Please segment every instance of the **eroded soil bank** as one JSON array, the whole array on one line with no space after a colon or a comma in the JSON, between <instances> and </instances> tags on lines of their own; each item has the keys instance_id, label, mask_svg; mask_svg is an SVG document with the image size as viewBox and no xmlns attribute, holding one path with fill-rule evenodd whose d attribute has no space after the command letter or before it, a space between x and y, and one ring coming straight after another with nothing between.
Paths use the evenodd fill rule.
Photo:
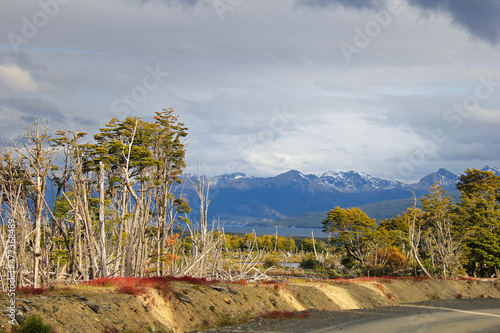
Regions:
<instances>
[{"instance_id":1,"label":"eroded soil bank","mask_svg":"<svg viewBox=\"0 0 500 333\"><path fill-rule=\"evenodd\" d=\"M17 318L21 321L34 313L39 315L58 332L71 333L120 332L183 332L246 321L259 315L273 311L303 311L311 308L328 311L379 307L437 299L472 298L500 298L500 281L495 279L448 280L373 279L359 280L327 280L310 282L300 281L285 283L246 284L220 283L212 285L195 285L182 282L174 282L172 292L166 297L161 297L156 290L149 290L147 294L137 296L116 293L113 288L83 287L54 288L39 295L17 294L17 310L23 314ZM8 332L10 327L6 313L1 313L0 318L0 327ZM9 301L6 294L1 294L0 303L1 310L5 310Z\"/></svg>"}]
</instances>

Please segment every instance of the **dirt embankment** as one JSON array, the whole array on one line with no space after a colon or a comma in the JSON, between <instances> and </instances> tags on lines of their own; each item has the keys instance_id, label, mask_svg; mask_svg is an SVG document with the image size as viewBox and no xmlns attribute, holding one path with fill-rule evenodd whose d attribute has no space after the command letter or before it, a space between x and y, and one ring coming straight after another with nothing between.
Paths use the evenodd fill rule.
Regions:
<instances>
[{"instance_id":1,"label":"dirt embankment","mask_svg":"<svg viewBox=\"0 0 500 333\"><path fill-rule=\"evenodd\" d=\"M34 314L39 315L58 332L78 333L115 332L183 332L244 321L270 311L301 311L313 308L327 311L379 307L436 299L471 298L491 297L500 299L500 281L491 279L471 280L395 280L376 279L365 281L345 280L239 285L241 284L219 283L212 285L194 285L181 282L173 282L174 291L166 298L160 297L155 290L150 290L147 294L136 297L132 295L115 293L109 288L85 288L79 287L57 288L42 295L18 295L17 308L25 317ZM9 325L6 314L0 314L0 327L8 332ZM7 295L1 294L0 305L2 310L6 309L8 302Z\"/></svg>"}]
</instances>

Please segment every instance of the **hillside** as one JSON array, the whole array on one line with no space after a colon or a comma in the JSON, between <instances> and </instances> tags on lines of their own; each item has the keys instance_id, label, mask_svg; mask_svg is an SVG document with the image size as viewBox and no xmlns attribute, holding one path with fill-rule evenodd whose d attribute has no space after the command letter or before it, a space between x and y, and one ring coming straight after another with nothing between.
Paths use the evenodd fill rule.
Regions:
<instances>
[{"instance_id":1,"label":"hillside","mask_svg":"<svg viewBox=\"0 0 500 333\"><path fill-rule=\"evenodd\" d=\"M318 222L322 221L324 213L337 206L344 207L360 207L371 217L380 220L400 214L413 204L411 199L413 191L418 196L424 196L435 182L439 182L454 198L458 198L456 183L459 179L459 175L442 168L437 171L429 174L416 183L410 184L374 177L361 172L351 170L345 171L329 171L319 175L306 175L294 169L273 177L266 178L252 177L239 173L217 176L211 179L209 219L219 219L222 223L261 226L303 226L307 227L318 226ZM183 196L190 202L192 210L190 217L195 221L199 215L198 208L198 198L193 188L191 176L186 176ZM492 171L500 175L499 169L486 166L482 170Z\"/></svg>"},{"instance_id":2,"label":"hillside","mask_svg":"<svg viewBox=\"0 0 500 333\"><path fill-rule=\"evenodd\" d=\"M200 281L185 282L179 281L167 285L163 284L161 289L148 289L134 296L130 294L118 293L112 287L64 286L41 290L36 294L23 292L18 295L17 304L18 313L16 317L22 323L29 315L37 314L58 332L84 333L107 332L187 332L198 329L204 329L215 326L237 324L264 315L278 315L293 312L300 319L300 314L295 312L313 309L328 311L381 307L437 299L469 298L500 297L500 283L495 279L446 280L370 278L362 278L357 280L324 280L320 282L309 282L305 281L264 283L243 285L232 283L219 283L211 284ZM0 329L6 329L10 326L6 314L0 314ZM0 304L1 308L7 308L9 301L5 294L0 294ZM158 291L165 291L168 286L168 291L162 297Z\"/></svg>"},{"instance_id":3,"label":"hillside","mask_svg":"<svg viewBox=\"0 0 500 333\"><path fill-rule=\"evenodd\" d=\"M398 199L368 204L357 206L371 218L373 218L378 222L382 220L396 216L404 212L408 208L414 206L413 198L407 198L403 199ZM261 226L267 226L271 227L276 225L281 226L307 228L321 228L322 226L321 222L326 218L326 211L324 212L308 212L295 217L284 218L280 220L276 221L262 222L258 224ZM455 202L460 198L460 193L458 190L448 192ZM423 196L417 198L417 207L420 207L420 200Z\"/></svg>"}]
</instances>

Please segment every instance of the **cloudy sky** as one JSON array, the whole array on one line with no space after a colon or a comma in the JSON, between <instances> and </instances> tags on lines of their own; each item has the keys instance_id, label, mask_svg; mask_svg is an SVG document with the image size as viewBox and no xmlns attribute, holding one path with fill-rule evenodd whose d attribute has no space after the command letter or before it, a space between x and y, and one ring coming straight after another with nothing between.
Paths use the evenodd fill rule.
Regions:
<instances>
[{"instance_id":1,"label":"cloudy sky","mask_svg":"<svg viewBox=\"0 0 500 333\"><path fill-rule=\"evenodd\" d=\"M49 119L52 129L82 129L93 134L113 117L139 116L153 122L154 111L172 107L189 128L188 172L193 171L196 160L213 175L238 171L255 176L270 176L293 169L318 174L330 170L353 169L381 177L411 182L441 167L460 173L468 167L482 168L486 164L500 167L500 23L500 1L410 0L150 0L2 0L0 6L0 129L2 138L19 136L20 119L29 123L36 119Z\"/></svg>"}]
</instances>

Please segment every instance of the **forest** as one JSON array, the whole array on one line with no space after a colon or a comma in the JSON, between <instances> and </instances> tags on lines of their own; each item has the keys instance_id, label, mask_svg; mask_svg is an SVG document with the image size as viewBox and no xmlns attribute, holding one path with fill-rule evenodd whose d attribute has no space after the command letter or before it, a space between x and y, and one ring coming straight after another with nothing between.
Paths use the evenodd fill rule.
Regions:
<instances>
[{"instance_id":1,"label":"forest","mask_svg":"<svg viewBox=\"0 0 500 333\"><path fill-rule=\"evenodd\" d=\"M299 241L279 236L227 235L217 221L208 221L210 178L199 173L190 180L198 195L198 202L190 203L183 197L186 140L188 129L171 108L155 112L154 123L147 122L138 117L128 117L123 120L113 118L90 139L87 133L77 130L58 130L50 136L49 124L38 121L23 126L22 140L3 142L0 148L0 218L0 275L3 291L9 285L38 287L56 282L73 283L104 277L190 276L224 280L263 279L272 273L279 261L300 261L302 269L312 269L323 276L424 275L437 278L454 278L462 276L500 277L500 178L491 172L467 169L456 186L462 195L456 204L437 183L423 199L414 198L414 205L395 217L377 223L358 208L335 208L326 213L323 228L331 234L328 242L306 239ZM199 205L200 216L193 221L189 221L190 205ZM421 200L421 208L417 208L417 201Z\"/></svg>"}]
</instances>

